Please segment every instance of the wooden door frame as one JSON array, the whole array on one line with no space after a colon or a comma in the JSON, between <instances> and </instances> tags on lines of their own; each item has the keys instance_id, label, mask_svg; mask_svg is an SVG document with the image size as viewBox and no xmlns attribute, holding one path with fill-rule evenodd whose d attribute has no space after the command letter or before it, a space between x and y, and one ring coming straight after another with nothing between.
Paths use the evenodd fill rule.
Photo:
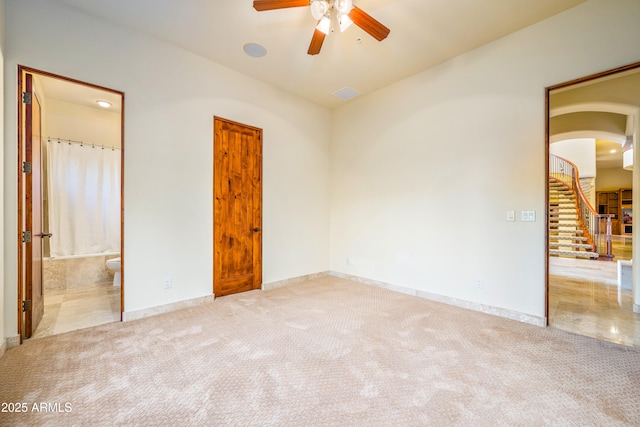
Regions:
<instances>
[{"instance_id":1,"label":"wooden door frame","mask_svg":"<svg viewBox=\"0 0 640 427\"><path fill-rule=\"evenodd\" d=\"M23 200L24 178L22 171L22 153L25 145L23 127L22 95L23 83L23 72L56 79L113 93L121 97L120 132L120 148L121 152L120 165L120 242L121 266L120 311L120 321L122 321L122 314L124 310L124 205L124 180L125 176L124 157L124 128L125 96L124 92L82 81L22 65L18 65L17 106L17 140L18 144L17 167L17 216L18 223L16 240L17 244L17 263L18 269L17 280L18 296L17 301L18 335L22 344L22 301L23 297L22 290L23 275L22 268L23 257L22 232L22 219L24 212Z\"/></svg>"},{"instance_id":2,"label":"wooden door frame","mask_svg":"<svg viewBox=\"0 0 640 427\"><path fill-rule=\"evenodd\" d=\"M545 88L545 204L546 208L545 223L545 325L549 327L549 269L550 265L549 260L549 238L550 240L549 225L550 221L549 214L549 169L550 147L550 95L552 91L597 79L640 68L640 62L636 62L627 65L586 76Z\"/></svg>"}]
</instances>

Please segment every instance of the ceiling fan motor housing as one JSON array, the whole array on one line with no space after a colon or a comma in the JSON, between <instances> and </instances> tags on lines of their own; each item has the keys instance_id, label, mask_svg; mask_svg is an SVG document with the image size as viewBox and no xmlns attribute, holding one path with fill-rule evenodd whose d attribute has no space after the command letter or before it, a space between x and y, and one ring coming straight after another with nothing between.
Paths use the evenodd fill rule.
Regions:
<instances>
[{"instance_id":1,"label":"ceiling fan motor housing","mask_svg":"<svg viewBox=\"0 0 640 427\"><path fill-rule=\"evenodd\" d=\"M331 29L332 22L336 22L341 32L348 28L353 23L380 42L389 35L390 30L385 26L358 7L354 6L352 0L253 0L253 7L258 11L263 11L296 7L302 7L309 6L313 16L318 22L316 27L307 53L314 56L320 52L325 37Z\"/></svg>"}]
</instances>

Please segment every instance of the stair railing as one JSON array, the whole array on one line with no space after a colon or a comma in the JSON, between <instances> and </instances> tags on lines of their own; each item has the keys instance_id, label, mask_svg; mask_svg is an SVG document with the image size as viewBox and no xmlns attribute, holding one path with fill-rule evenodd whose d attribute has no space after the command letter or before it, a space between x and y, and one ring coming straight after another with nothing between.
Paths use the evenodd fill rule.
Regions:
<instances>
[{"instance_id":1,"label":"stair railing","mask_svg":"<svg viewBox=\"0 0 640 427\"><path fill-rule=\"evenodd\" d=\"M611 239L611 218L615 215L607 214L598 214L586 198L581 187L579 179L579 172L577 166L571 162L563 158L550 154L549 157L549 172L550 176L564 183L573 191L576 196L576 200L579 220L587 234L588 242L593 246L593 250L599 254L599 258L609 259L613 259Z\"/></svg>"}]
</instances>

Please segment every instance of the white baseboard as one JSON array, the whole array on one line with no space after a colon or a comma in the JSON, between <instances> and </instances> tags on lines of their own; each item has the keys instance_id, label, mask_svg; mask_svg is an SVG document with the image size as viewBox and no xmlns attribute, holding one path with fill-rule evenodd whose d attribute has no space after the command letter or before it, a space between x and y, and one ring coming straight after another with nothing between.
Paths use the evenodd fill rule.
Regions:
<instances>
[{"instance_id":1,"label":"white baseboard","mask_svg":"<svg viewBox=\"0 0 640 427\"><path fill-rule=\"evenodd\" d=\"M546 318L535 316L515 311L450 297L440 295L405 287L352 275L331 271L329 275L361 283L384 288L389 290L430 300L471 310L506 318L542 327L546 327Z\"/></svg>"},{"instance_id":2,"label":"white baseboard","mask_svg":"<svg viewBox=\"0 0 640 427\"><path fill-rule=\"evenodd\" d=\"M640 313L640 305L634 303L633 306L633 311L636 313Z\"/></svg>"},{"instance_id":3,"label":"white baseboard","mask_svg":"<svg viewBox=\"0 0 640 427\"><path fill-rule=\"evenodd\" d=\"M214 295L210 295L189 300L181 301L164 305L151 307L144 309L122 313L122 318L123 322L127 321L131 321L164 313L208 303L215 299ZM262 285L262 290L267 290L294 284L300 283L317 278L327 276L329 272L321 272L319 273L311 274L265 284Z\"/></svg>"},{"instance_id":4,"label":"white baseboard","mask_svg":"<svg viewBox=\"0 0 640 427\"><path fill-rule=\"evenodd\" d=\"M268 283L261 285L264 291L301 283L321 277L332 276L386 289L397 292L463 308L538 326L546 327L546 318L535 316L515 311L436 294L353 275L332 271L325 271ZM130 321L142 318L208 303L214 300L214 295L189 300L128 312L123 312L123 321ZM634 311L640 312L640 306L634 303Z\"/></svg>"},{"instance_id":5,"label":"white baseboard","mask_svg":"<svg viewBox=\"0 0 640 427\"><path fill-rule=\"evenodd\" d=\"M19 335L15 335L17 336L9 337L6 339L7 343L7 350L12 348L17 347L20 345L20 337Z\"/></svg>"},{"instance_id":6,"label":"white baseboard","mask_svg":"<svg viewBox=\"0 0 640 427\"><path fill-rule=\"evenodd\" d=\"M325 277L329 275L328 271L305 275L274 282L269 283L265 283L261 286L263 291L274 289L294 284L298 284L321 277Z\"/></svg>"},{"instance_id":7,"label":"white baseboard","mask_svg":"<svg viewBox=\"0 0 640 427\"><path fill-rule=\"evenodd\" d=\"M130 321L165 313L185 308L192 307L212 302L214 298L213 294L208 296L200 297L172 303L129 312L122 312L122 321Z\"/></svg>"},{"instance_id":8,"label":"white baseboard","mask_svg":"<svg viewBox=\"0 0 640 427\"><path fill-rule=\"evenodd\" d=\"M19 335L17 336L5 338L0 345L0 359L2 358L6 351L12 348L17 347L20 345L20 337Z\"/></svg>"}]
</instances>

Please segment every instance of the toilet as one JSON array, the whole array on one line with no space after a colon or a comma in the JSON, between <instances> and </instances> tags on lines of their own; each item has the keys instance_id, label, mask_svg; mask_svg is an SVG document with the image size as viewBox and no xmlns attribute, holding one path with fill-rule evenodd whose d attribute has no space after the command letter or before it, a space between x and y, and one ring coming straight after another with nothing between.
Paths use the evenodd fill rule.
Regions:
<instances>
[{"instance_id":1,"label":"toilet","mask_svg":"<svg viewBox=\"0 0 640 427\"><path fill-rule=\"evenodd\" d=\"M106 261L106 266L109 270L114 272L113 286L120 286L121 282L121 278L120 280L121 274L120 272L121 268L121 259L122 258L118 257L116 258L110 259Z\"/></svg>"}]
</instances>

